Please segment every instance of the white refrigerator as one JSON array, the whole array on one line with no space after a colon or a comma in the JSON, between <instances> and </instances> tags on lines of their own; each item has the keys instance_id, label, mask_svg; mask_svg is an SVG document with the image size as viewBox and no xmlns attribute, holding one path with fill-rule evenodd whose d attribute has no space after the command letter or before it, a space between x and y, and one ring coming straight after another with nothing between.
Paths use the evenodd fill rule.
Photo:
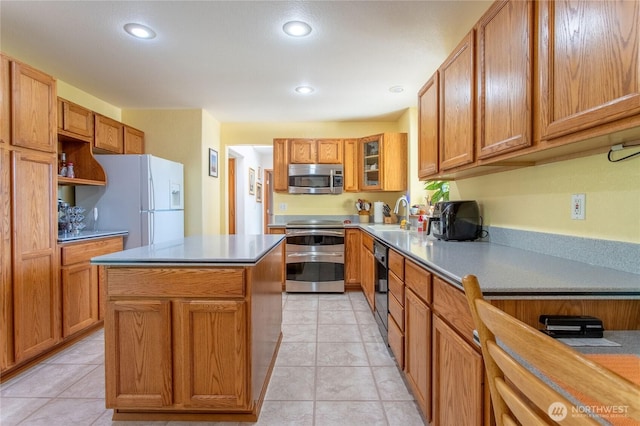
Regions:
<instances>
[{"instance_id":1,"label":"white refrigerator","mask_svg":"<svg viewBox=\"0 0 640 426\"><path fill-rule=\"evenodd\" d=\"M86 209L85 216L91 220L97 210L97 218L92 228L99 230L128 230L124 248L128 249L178 239L184 237L184 181L182 164L148 155L95 155L96 159L103 167L107 177L107 185L103 187L76 186L76 204Z\"/></svg>"}]
</instances>

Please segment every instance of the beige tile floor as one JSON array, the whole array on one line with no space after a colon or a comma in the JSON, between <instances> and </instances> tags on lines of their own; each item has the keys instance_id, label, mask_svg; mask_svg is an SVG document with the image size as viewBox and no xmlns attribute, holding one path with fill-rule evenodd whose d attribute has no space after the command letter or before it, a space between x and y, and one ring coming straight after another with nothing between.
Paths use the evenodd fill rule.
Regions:
<instances>
[{"instance_id":1,"label":"beige tile floor","mask_svg":"<svg viewBox=\"0 0 640 426\"><path fill-rule=\"evenodd\" d=\"M312 426L347 425L425 425L395 363L383 343L371 312L362 293L351 292L344 294L283 294L283 340L257 425L308 425ZM69 425L196 425L205 423L179 422L111 422L112 411L104 408L103 332L99 331L0 386L0 425L44 425L48 426ZM237 425L237 423L207 423L212 425Z\"/></svg>"}]
</instances>

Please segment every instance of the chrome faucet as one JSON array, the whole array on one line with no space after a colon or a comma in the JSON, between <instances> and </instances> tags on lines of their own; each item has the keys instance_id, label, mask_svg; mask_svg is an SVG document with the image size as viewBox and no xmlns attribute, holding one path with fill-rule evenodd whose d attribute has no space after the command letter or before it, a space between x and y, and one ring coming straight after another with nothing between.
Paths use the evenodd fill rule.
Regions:
<instances>
[{"instance_id":1,"label":"chrome faucet","mask_svg":"<svg viewBox=\"0 0 640 426\"><path fill-rule=\"evenodd\" d=\"M409 206L409 202L406 196L407 195L402 195L396 202L394 210L394 213L397 215L399 212L399 208L401 203L404 203L405 207L405 216L407 216L406 213L408 213Z\"/></svg>"}]
</instances>

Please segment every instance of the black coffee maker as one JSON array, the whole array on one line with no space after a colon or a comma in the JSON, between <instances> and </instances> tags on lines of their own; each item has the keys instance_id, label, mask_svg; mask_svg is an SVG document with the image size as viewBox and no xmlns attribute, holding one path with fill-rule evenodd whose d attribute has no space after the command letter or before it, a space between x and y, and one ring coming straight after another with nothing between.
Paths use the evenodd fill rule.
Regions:
<instances>
[{"instance_id":1,"label":"black coffee maker","mask_svg":"<svg viewBox=\"0 0 640 426\"><path fill-rule=\"evenodd\" d=\"M479 213L479 208L476 201L447 201L436 203L433 214L428 223L427 233L432 232L432 235L438 239L447 241L451 240L458 241L472 241L477 239L481 236L482 228L482 222Z\"/></svg>"}]
</instances>

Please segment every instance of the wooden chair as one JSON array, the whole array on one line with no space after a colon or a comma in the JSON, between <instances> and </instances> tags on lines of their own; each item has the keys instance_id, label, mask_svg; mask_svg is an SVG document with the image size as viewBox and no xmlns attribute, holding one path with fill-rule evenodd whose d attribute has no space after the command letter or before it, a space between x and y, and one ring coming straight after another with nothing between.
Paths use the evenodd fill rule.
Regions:
<instances>
[{"instance_id":1,"label":"wooden chair","mask_svg":"<svg viewBox=\"0 0 640 426\"><path fill-rule=\"evenodd\" d=\"M583 409L595 406L601 408L612 407L619 412L624 409L625 424L639 424L640 418L640 387L610 370L590 360L576 351L502 311L484 300L476 276L466 275L462 281L479 336L497 425L542 425L551 424L572 425L584 425L599 424ZM602 415L603 419L610 421L607 415Z\"/></svg>"}]
</instances>

